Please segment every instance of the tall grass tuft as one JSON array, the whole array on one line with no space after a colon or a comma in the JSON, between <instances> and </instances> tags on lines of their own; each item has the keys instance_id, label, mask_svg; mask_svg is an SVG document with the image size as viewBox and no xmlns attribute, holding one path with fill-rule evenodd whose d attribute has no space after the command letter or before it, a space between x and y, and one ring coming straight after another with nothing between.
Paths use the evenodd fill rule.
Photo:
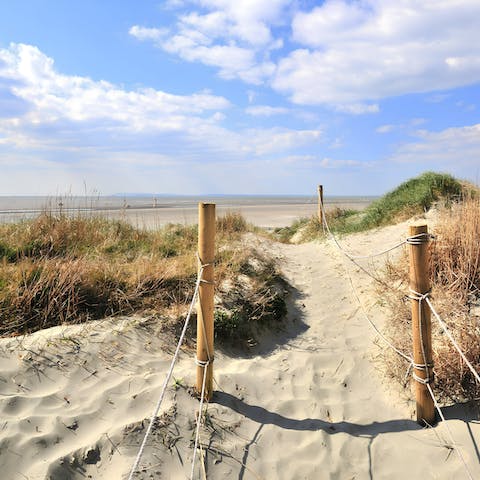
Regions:
<instances>
[{"instance_id":1,"label":"tall grass tuft","mask_svg":"<svg viewBox=\"0 0 480 480\"><path fill-rule=\"evenodd\" d=\"M437 228L441 235L438 242L432 252L433 278L435 283L442 286L449 294L462 302L467 302L469 298L479 294L480 290L480 199L470 196L461 204L449 211L445 212Z\"/></svg>"}]
</instances>

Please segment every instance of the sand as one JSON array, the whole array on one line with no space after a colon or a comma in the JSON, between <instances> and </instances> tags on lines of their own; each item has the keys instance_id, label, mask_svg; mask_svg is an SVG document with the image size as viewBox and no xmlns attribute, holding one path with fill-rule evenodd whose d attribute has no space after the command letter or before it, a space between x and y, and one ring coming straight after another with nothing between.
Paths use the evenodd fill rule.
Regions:
<instances>
[{"instance_id":1,"label":"sand","mask_svg":"<svg viewBox=\"0 0 480 480\"><path fill-rule=\"evenodd\" d=\"M316 199L311 199L308 203L302 200L294 201L290 199L288 204L281 200L257 201L237 199L229 203L217 201L217 215L222 215L230 211L239 212L251 223L256 226L269 229L291 225L297 219L303 217L310 217L317 214L318 208ZM173 203L155 208L142 208L134 205L128 208L119 207L107 209L98 208L91 210L66 210L69 215L89 215L102 216L106 218L126 221L139 228L154 229L169 223L193 224L198 222L198 208L192 201L185 205L178 203ZM340 208L362 210L371 203L371 199L360 197L348 199L326 199L325 207L327 211L336 207ZM0 213L0 223L9 223L37 216L42 210L24 209L23 213L19 210L6 210Z\"/></svg>"},{"instance_id":2,"label":"sand","mask_svg":"<svg viewBox=\"0 0 480 480\"><path fill-rule=\"evenodd\" d=\"M208 479L460 479L469 478L451 445L446 428L450 428L475 479L480 477L479 455L476 442L480 439L478 412L459 406L445 408L448 421L433 428L420 428L414 421L414 406L382 372L379 355L385 347L366 322L345 272L347 267L365 309L380 326L385 315L376 303L370 278L346 261L331 242L281 246L258 238L258 247L270 250L280 260L284 274L292 286L285 330L266 335L245 355L217 351L215 361L216 393L208 408L207 421L201 432L201 443L210 447L206 455L206 473ZM19 338L0 340L0 463L3 479L126 479L161 389L174 346L165 339L156 323L136 316L70 327L57 327ZM190 476L195 415L199 403L188 391L194 380L193 353L187 349L182 352L160 414L142 460L137 479L184 479ZM407 223L341 239L346 248L359 254L367 254L404 239ZM363 264L369 269L381 268L385 257ZM194 478L204 478L198 461Z\"/></svg>"},{"instance_id":3,"label":"sand","mask_svg":"<svg viewBox=\"0 0 480 480\"><path fill-rule=\"evenodd\" d=\"M294 221L302 217L310 217L318 213L318 205L313 199L310 203L286 204L270 204L264 203L254 204L244 204L240 203L230 206L217 204L217 215L222 215L229 211L240 212L248 222L256 226L269 229L291 225ZM108 218L123 219L141 228L152 229L170 223L192 224L198 222L198 207L169 207L162 209L129 209L122 211L115 211L103 212ZM336 207L347 209L363 210L371 202L360 199L356 201L330 201L324 205L327 211Z\"/></svg>"}]
</instances>

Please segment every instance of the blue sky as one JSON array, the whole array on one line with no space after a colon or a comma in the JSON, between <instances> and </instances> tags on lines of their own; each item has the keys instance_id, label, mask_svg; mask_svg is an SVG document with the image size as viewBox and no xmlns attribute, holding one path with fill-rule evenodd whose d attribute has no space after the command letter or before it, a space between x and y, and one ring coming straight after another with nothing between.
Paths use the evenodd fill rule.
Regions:
<instances>
[{"instance_id":1,"label":"blue sky","mask_svg":"<svg viewBox=\"0 0 480 480\"><path fill-rule=\"evenodd\" d=\"M316 184L323 183L326 194L343 195L381 194L426 169L447 172L480 183L480 2L476 0L363 0L359 1L213 0L128 1L0 0L0 194L79 194L96 190L105 195L120 192L260 194L315 194Z\"/></svg>"}]
</instances>

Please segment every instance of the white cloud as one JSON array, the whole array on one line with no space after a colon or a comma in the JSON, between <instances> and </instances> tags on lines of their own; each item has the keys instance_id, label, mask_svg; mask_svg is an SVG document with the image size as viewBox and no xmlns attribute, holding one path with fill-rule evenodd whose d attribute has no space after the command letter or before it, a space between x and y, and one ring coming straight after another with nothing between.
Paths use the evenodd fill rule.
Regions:
<instances>
[{"instance_id":1,"label":"white cloud","mask_svg":"<svg viewBox=\"0 0 480 480\"><path fill-rule=\"evenodd\" d=\"M152 89L127 90L105 81L95 81L89 78L63 75L54 69L54 61L35 47L26 45L12 45L6 49L0 49L0 105L4 96L14 106L0 115L0 149L2 164L12 171L4 179L19 178L23 172L30 179L24 185L30 185L37 173L43 182L50 174L51 180L44 183L45 190L70 179L87 179L89 183L110 192L109 170L117 189L130 192L128 178L140 182L147 175L149 182L153 172L165 178L180 179L182 174L194 179L196 168L218 162L227 170L228 165L269 160L279 154L286 154L322 141L322 133L318 130L307 130L282 128L230 130L222 125L225 116L223 111L230 106L228 100L205 91L190 95L175 95ZM163 191L172 191L174 184L162 180ZM4 193L14 188L2 184ZM23 165L30 160L31 172ZM17 193L20 184L16 183Z\"/></svg>"},{"instance_id":2,"label":"white cloud","mask_svg":"<svg viewBox=\"0 0 480 480\"><path fill-rule=\"evenodd\" d=\"M246 153L252 152L259 156L276 153L280 153L314 143L319 142L322 138L322 132L318 130L297 130L274 128L273 129L253 130L245 132L246 136L250 138L250 142L241 148Z\"/></svg>"},{"instance_id":3,"label":"white cloud","mask_svg":"<svg viewBox=\"0 0 480 480\"><path fill-rule=\"evenodd\" d=\"M255 91L251 90L247 90L246 94L247 94L248 103L251 104L255 100L256 96L257 95Z\"/></svg>"},{"instance_id":4,"label":"white cloud","mask_svg":"<svg viewBox=\"0 0 480 480\"><path fill-rule=\"evenodd\" d=\"M355 103L350 104L339 104L335 106L335 110L340 112L347 113L355 115L367 114L378 113L380 110L378 104L371 104Z\"/></svg>"},{"instance_id":5,"label":"white cloud","mask_svg":"<svg viewBox=\"0 0 480 480\"><path fill-rule=\"evenodd\" d=\"M148 40L152 40L156 42L162 39L169 33L168 29L163 29L142 27L137 25L135 25L130 28L129 33L131 35L138 39L143 41Z\"/></svg>"},{"instance_id":6,"label":"white cloud","mask_svg":"<svg viewBox=\"0 0 480 480\"><path fill-rule=\"evenodd\" d=\"M480 52L477 46L477 36L480 29L480 3L476 0L466 0L453 2L429 0L420 2L413 0L365 0L361 2L351 2L344 0L329 0L308 12L297 12L292 23L292 37L304 47L293 51L280 61L272 84L275 89L290 95L293 101L300 104L352 104L415 92L425 92L470 84L480 80Z\"/></svg>"},{"instance_id":7,"label":"white cloud","mask_svg":"<svg viewBox=\"0 0 480 480\"><path fill-rule=\"evenodd\" d=\"M8 93L27 104L24 114L0 119L0 132L3 136L2 143L10 142L22 147L51 143L46 134L48 128L56 129L58 143L75 124L75 129L87 131L91 134L100 129L107 132L121 131L140 132L168 132L183 131L196 128L196 124L221 120L220 116L202 117L229 107L230 103L224 98L204 92L184 96L171 94L153 89L141 89L133 91L126 91L106 81L95 81L86 77L66 76L55 71L53 59L49 58L36 47L22 44L13 44L7 49L0 49L0 78L12 82Z\"/></svg>"},{"instance_id":8,"label":"white cloud","mask_svg":"<svg viewBox=\"0 0 480 480\"><path fill-rule=\"evenodd\" d=\"M447 168L460 171L464 175L471 178L475 175L474 169L479 174L480 164L480 123L475 125L450 128L437 132L433 132L425 130L421 130L416 133L418 141L407 143L399 147L390 159L395 162L406 163L414 163L420 165L424 165L428 168Z\"/></svg>"},{"instance_id":9,"label":"white cloud","mask_svg":"<svg viewBox=\"0 0 480 480\"><path fill-rule=\"evenodd\" d=\"M268 117L276 115L281 115L289 113L289 109L282 107L274 107L266 105L258 105L254 106L250 106L245 109L246 113L252 116L263 116Z\"/></svg>"},{"instance_id":10,"label":"white cloud","mask_svg":"<svg viewBox=\"0 0 480 480\"><path fill-rule=\"evenodd\" d=\"M282 164L295 166L296 168L313 169L319 168L332 170L339 169L344 169L345 167L364 168L370 168L375 165L374 162L368 162L355 160L335 159L327 157L320 158L314 155L291 155L280 159Z\"/></svg>"},{"instance_id":11,"label":"white cloud","mask_svg":"<svg viewBox=\"0 0 480 480\"><path fill-rule=\"evenodd\" d=\"M171 26L170 30L133 26L129 32L139 39L152 41L156 46L189 62L198 62L218 69L219 76L225 79L238 78L249 84L269 84L275 90L288 96L294 103L308 105L326 105L338 111L354 114L377 113L379 108L376 101L387 97L455 88L480 81L480 52L477 47L477 33L480 29L480 2L476 0L427 0L420 2L416 0L328 0L308 11L299 11L300 2L281 0L187 0L182 2L176 25ZM286 25L291 25L291 34L285 30ZM285 43L290 51L284 52Z\"/></svg>"},{"instance_id":12,"label":"white cloud","mask_svg":"<svg viewBox=\"0 0 480 480\"><path fill-rule=\"evenodd\" d=\"M387 125L382 125L375 129L377 130L374 130L378 133L382 134L389 133L396 129L397 128L395 125L389 124L385 124Z\"/></svg>"},{"instance_id":13,"label":"white cloud","mask_svg":"<svg viewBox=\"0 0 480 480\"><path fill-rule=\"evenodd\" d=\"M271 25L282 21L281 13L289 2L285 0L243 0L235 2L220 0L200 0L190 2L201 10L179 15L175 31L168 36L163 29L155 29L133 26L129 33L140 40L151 40L160 48L189 62L199 62L205 65L218 68L220 77L227 79L239 78L250 84L259 84L273 75L276 66L269 58L269 52L282 47L283 40L272 36Z\"/></svg>"},{"instance_id":14,"label":"white cloud","mask_svg":"<svg viewBox=\"0 0 480 480\"><path fill-rule=\"evenodd\" d=\"M353 167L370 168L375 165L374 162L366 162L355 160L348 160L338 159L324 158L320 160L319 165L324 168L329 169L334 169L348 167Z\"/></svg>"}]
</instances>

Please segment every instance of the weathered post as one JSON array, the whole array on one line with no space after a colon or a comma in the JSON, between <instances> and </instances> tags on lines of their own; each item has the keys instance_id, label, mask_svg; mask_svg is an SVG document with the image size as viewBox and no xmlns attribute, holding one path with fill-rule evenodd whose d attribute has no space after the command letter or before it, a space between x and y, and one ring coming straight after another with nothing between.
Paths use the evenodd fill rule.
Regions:
<instances>
[{"instance_id":1,"label":"weathered post","mask_svg":"<svg viewBox=\"0 0 480 480\"><path fill-rule=\"evenodd\" d=\"M216 227L215 204L211 203L199 203L199 228L198 237L199 271L202 275L202 280L199 286L199 290L197 308L197 370L196 389L201 394L205 368L207 368L205 386L205 398L210 400L213 393L213 372L214 346L214 265L215 245L215 231Z\"/></svg>"},{"instance_id":2,"label":"weathered post","mask_svg":"<svg viewBox=\"0 0 480 480\"><path fill-rule=\"evenodd\" d=\"M323 185L318 185L318 217L319 221L323 226L323 212L324 208L323 203Z\"/></svg>"},{"instance_id":3,"label":"weathered post","mask_svg":"<svg viewBox=\"0 0 480 480\"><path fill-rule=\"evenodd\" d=\"M434 402L428 390L427 383L432 385L434 377L433 370L431 328L431 313L428 305L422 296L430 292L429 269L429 250L428 246L429 238L427 225L410 225L409 232L410 236L408 240L410 261L410 280L412 319L413 352L414 368L414 377L416 384L416 403L417 423L422 424L427 423L431 425L435 422L435 409Z\"/></svg>"}]
</instances>

